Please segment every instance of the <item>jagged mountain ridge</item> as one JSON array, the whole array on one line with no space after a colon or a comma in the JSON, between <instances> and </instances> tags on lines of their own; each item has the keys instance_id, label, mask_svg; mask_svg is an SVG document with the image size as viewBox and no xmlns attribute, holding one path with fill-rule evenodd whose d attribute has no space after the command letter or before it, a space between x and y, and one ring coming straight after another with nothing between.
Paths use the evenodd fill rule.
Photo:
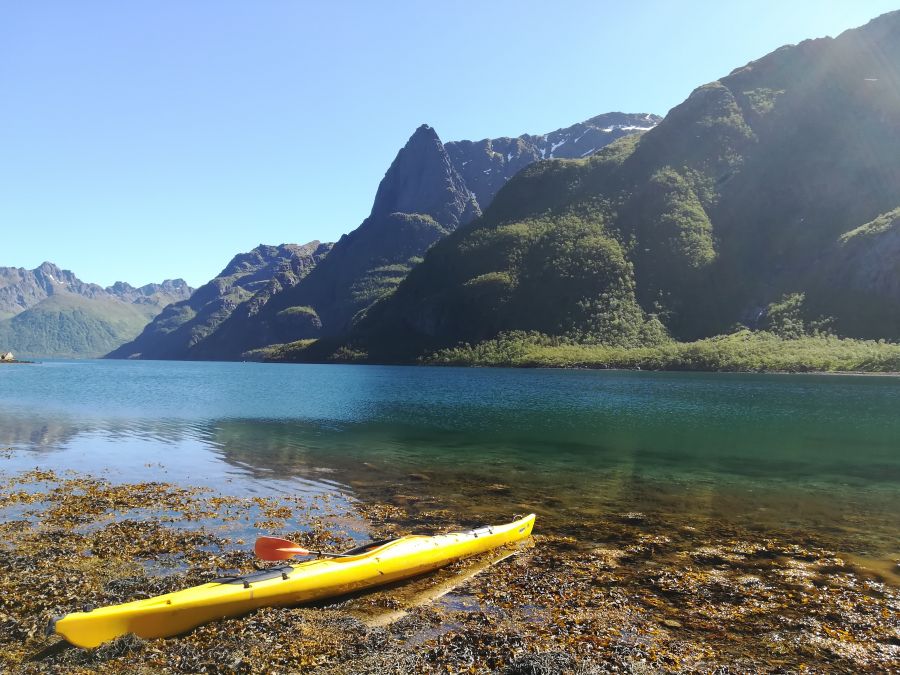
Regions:
<instances>
[{"instance_id":1,"label":"jagged mountain ridge","mask_svg":"<svg viewBox=\"0 0 900 675\"><path fill-rule=\"evenodd\" d=\"M107 354L108 358L146 358L153 359L190 358L191 350L227 322L233 316L253 317L273 294L297 283L327 255L332 245L314 241L304 245L284 244L278 246L260 245L249 252L236 255L216 277L195 291L189 298L168 306L132 340Z\"/></svg>"},{"instance_id":2,"label":"jagged mountain ridge","mask_svg":"<svg viewBox=\"0 0 900 675\"><path fill-rule=\"evenodd\" d=\"M0 318L9 318L34 306L51 296L61 293L69 293L91 299L97 298L114 299L130 303L135 302L159 306L189 297L193 291L183 279L165 280L160 284L152 283L136 288L125 282L119 281L106 288L80 280L73 272L60 268L52 262L45 262L33 270L13 267L0 267Z\"/></svg>"},{"instance_id":3,"label":"jagged mountain ridge","mask_svg":"<svg viewBox=\"0 0 900 675\"><path fill-rule=\"evenodd\" d=\"M628 345L650 344L669 335L687 340L726 332L739 321L754 327L784 295L802 296L805 318L831 317L840 335L900 339L900 268L895 259L900 221L900 12L893 12L835 38L810 40L780 49L694 91L657 126L643 135L620 140L585 160L541 162L528 167L502 188L482 218L436 244L391 297L371 308L351 342L352 349L366 349L374 360L410 360L425 351L462 342L476 343L508 330L532 330L586 342Z\"/></svg>"},{"instance_id":4,"label":"jagged mountain ridge","mask_svg":"<svg viewBox=\"0 0 900 675\"><path fill-rule=\"evenodd\" d=\"M542 135L524 134L513 138L505 137L475 141L453 141L443 144L451 161L470 191L474 194L481 210L488 208L500 188L517 173L536 161L547 159L577 159L589 156L620 137L633 133L647 131L655 126L663 118L653 114L633 114L614 112L598 115L583 122Z\"/></svg>"}]
</instances>

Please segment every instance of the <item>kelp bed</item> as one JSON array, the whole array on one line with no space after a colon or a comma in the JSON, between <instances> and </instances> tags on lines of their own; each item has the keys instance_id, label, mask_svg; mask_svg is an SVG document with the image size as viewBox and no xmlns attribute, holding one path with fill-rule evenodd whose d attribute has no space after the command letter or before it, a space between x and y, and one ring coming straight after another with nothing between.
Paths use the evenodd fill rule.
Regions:
<instances>
[{"instance_id":1,"label":"kelp bed","mask_svg":"<svg viewBox=\"0 0 900 675\"><path fill-rule=\"evenodd\" d=\"M128 635L93 650L76 649L43 632L50 618L76 609L148 597L208 581L227 571L254 569L250 538L255 530L282 533L313 548L339 549L359 539L361 521L372 537L468 527L447 510L410 509L395 504L357 503L358 523L323 504L289 498L238 498L158 483L116 485L100 479L37 470L3 478L0 488L0 570L0 670L5 672L222 673L508 672L526 674L632 672L811 672L900 670L900 595L896 586L816 545L724 527L714 530L674 524L638 513L613 514L577 524L579 539L537 525L534 543L461 583L449 595L415 607L424 592L465 579L477 559L401 584L314 607L260 610L245 617L211 623L175 638L148 641Z\"/></svg>"}]
</instances>

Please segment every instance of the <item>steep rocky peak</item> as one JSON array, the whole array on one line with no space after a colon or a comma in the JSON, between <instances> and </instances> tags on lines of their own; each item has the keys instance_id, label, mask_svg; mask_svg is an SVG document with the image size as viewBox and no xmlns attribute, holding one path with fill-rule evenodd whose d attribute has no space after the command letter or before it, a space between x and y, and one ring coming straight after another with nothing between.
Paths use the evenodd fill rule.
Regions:
<instances>
[{"instance_id":1,"label":"steep rocky peak","mask_svg":"<svg viewBox=\"0 0 900 675\"><path fill-rule=\"evenodd\" d=\"M65 284L74 281L78 281L72 272L60 269L56 264L46 261L32 271L36 279L43 281L49 281L55 284Z\"/></svg>"},{"instance_id":2,"label":"steep rocky peak","mask_svg":"<svg viewBox=\"0 0 900 675\"><path fill-rule=\"evenodd\" d=\"M474 198L453 166L439 137L433 128L424 124L417 129L399 152L379 185L370 218L383 218L394 212L426 214L430 216L442 225L452 230L479 214Z\"/></svg>"},{"instance_id":3,"label":"steep rocky peak","mask_svg":"<svg viewBox=\"0 0 900 675\"><path fill-rule=\"evenodd\" d=\"M418 143L441 143L440 139L437 133L430 125L423 123L416 129L408 141L405 147L409 147Z\"/></svg>"},{"instance_id":4,"label":"steep rocky peak","mask_svg":"<svg viewBox=\"0 0 900 675\"><path fill-rule=\"evenodd\" d=\"M62 271L57 265L49 261L45 261L35 269L35 272L40 272L44 274L60 274Z\"/></svg>"},{"instance_id":5,"label":"steep rocky peak","mask_svg":"<svg viewBox=\"0 0 900 675\"><path fill-rule=\"evenodd\" d=\"M63 269L51 262L46 261L30 272L25 272L24 282L28 284L28 277L48 295L52 295L59 292L69 292L89 297L94 297L105 292L99 285L83 282L73 272Z\"/></svg>"}]
</instances>

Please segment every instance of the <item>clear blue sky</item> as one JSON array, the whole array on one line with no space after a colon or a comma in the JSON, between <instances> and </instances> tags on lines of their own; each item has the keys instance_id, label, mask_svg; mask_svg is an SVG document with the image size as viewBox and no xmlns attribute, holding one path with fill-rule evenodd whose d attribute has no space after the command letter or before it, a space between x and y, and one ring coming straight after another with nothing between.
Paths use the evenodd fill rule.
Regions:
<instances>
[{"instance_id":1,"label":"clear blue sky","mask_svg":"<svg viewBox=\"0 0 900 675\"><path fill-rule=\"evenodd\" d=\"M410 132L426 121L446 140L546 132L609 110L665 113L695 88L784 44L841 32L897 7L894 3L871 0L646 1L639 3L576 1L337 2L192 0L47 0L0 3L0 265L32 268L47 259L103 286L122 279L136 285L180 276L196 287L215 275L233 255L260 244L334 239L356 227L369 211L378 182Z\"/></svg>"}]
</instances>

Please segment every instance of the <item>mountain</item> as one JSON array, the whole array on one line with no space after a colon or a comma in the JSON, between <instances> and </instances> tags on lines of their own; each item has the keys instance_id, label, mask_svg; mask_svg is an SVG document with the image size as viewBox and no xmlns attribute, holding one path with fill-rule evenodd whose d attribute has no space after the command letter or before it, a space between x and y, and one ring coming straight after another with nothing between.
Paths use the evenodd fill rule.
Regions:
<instances>
[{"instance_id":1,"label":"mountain","mask_svg":"<svg viewBox=\"0 0 900 675\"><path fill-rule=\"evenodd\" d=\"M150 284L136 288L122 281L106 288L82 281L70 271L61 269L52 263L46 262L32 270L8 267L0 267L0 342L0 350L9 350L22 357L97 357L133 338L165 305L189 297L192 290L182 279L167 280L160 284Z\"/></svg>"},{"instance_id":2,"label":"mountain","mask_svg":"<svg viewBox=\"0 0 900 675\"><path fill-rule=\"evenodd\" d=\"M661 116L650 114L631 114L615 112L598 115L588 120L550 133L537 136L526 134L513 138L505 137L475 141L459 141L447 142L444 146L453 165L477 200L482 210L489 206L499 189L518 172L537 161L545 159L567 159L587 157L617 139L637 132L648 131L661 121Z\"/></svg>"},{"instance_id":3,"label":"mountain","mask_svg":"<svg viewBox=\"0 0 900 675\"><path fill-rule=\"evenodd\" d=\"M307 338L345 334L374 302L390 294L435 242L481 215L482 207L490 204L498 188L516 172L543 157L588 155L617 138L650 128L660 119L654 115L611 113L545 135L444 143L429 125L420 125L397 155L379 185L370 214L355 231L341 238L327 257L299 283L276 293L251 316L230 321L191 348L190 353L176 352L176 358L234 359L255 348Z\"/></svg>"},{"instance_id":4,"label":"mountain","mask_svg":"<svg viewBox=\"0 0 900 675\"><path fill-rule=\"evenodd\" d=\"M771 307L795 306L807 321L828 321L838 333L856 337L900 338L900 162L900 12L893 12L835 38L810 40L780 49L694 91L651 130L619 140L586 159L541 161L522 170L500 190L482 218L437 243L390 297L372 307L355 331L354 346L366 348L373 359L410 359L427 350L463 342L475 343L505 331L530 330L586 342L631 345L649 344L673 337L686 340L727 332L734 324L764 325Z\"/></svg>"},{"instance_id":5,"label":"mountain","mask_svg":"<svg viewBox=\"0 0 900 675\"><path fill-rule=\"evenodd\" d=\"M196 357L193 352L197 345L230 322L238 323L253 317L271 296L296 284L327 255L332 245L314 241L304 245L284 244L277 246L260 245L249 252L235 256L218 276L198 289L189 297L167 307L132 340L109 352L108 358L182 359Z\"/></svg>"},{"instance_id":6,"label":"mountain","mask_svg":"<svg viewBox=\"0 0 900 675\"><path fill-rule=\"evenodd\" d=\"M275 295L262 307L252 321L234 322L218 331L218 335L197 346L191 356L214 359L238 358L241 353L257 347L321 334L346 331L355 315L394 287L432 244L463 223L480 214L476 201L452 165L436 132L429 126L421 125L398 154L379 185L370 215L358 228L338 241L329 254L302 282Z\"/></svg>"},{"instance_id":7,"label":"mountain","mask_svg":"<svg viewBox=\"0 0 900 675\"><path fill-rule=\"evenodd\" d=\"M378 187L369 220L387 217L394 213L415 213L425 215L451 230L481 214L480 209L473 195L452 163L448 154L437 133L430 126L423 124L413 134L392 163Z\"/></svg>"}]
</instances>

